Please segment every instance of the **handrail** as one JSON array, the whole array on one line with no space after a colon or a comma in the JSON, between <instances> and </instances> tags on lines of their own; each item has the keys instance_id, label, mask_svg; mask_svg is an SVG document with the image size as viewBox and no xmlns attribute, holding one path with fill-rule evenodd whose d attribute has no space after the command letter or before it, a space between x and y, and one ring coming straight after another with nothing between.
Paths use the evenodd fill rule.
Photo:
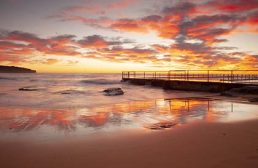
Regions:
<instances>
[{"instance_id":1,"label":"handrail","mask_svg":"<svg viewBox=\"0 0 258 168\"><path fill-rule=\"evenodd\" d=\"M168 71L122 71L122 79L130 79L134 78L141 79L164 80L170 80L191 81L211 82L230 83L257 83L258 85L258 70L170 70Z\"/></svg>"}]
</instances>

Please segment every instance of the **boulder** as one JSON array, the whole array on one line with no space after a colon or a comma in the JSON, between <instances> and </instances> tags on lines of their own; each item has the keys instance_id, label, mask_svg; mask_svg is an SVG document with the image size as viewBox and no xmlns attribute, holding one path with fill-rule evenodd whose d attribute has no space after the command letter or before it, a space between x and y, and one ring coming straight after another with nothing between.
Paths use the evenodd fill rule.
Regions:
<instances>
[{"instance_id":1,"label":"boulder","mask_svg":"<svg viewBox=\"0 0 258 168\"><path fill-rule=\"evenodd\" d=\"M222 91L220 95L222 96L226 96L231 97L237 96L236 93L234 93L230 91L224 91L223 93Z\"/></svg>"},{"instance_id":2,"label":"boulder","mask_svg":"<svg viewBox=\"0 0 258 168\"><path fill-rule=\"evenodd\" d=\"M84 94L84 92L83 91L75 90L64 90L56 93L63 94Z\"/></svg>"},{"instance_id":3,"label":"boulder","mask_svg":"<svg viewBox=\"0 0 258 168\"><path fill-rule=\"evenodd\" d=\"M250 94L258 94L258 86L243 86L245 87L235 88L234 88L229 91L237 93Z\"/></svg>"},{"instance_id":4,"label":"boulder","mask_svg":"<svg viewBox=\"0 0 258 168\"><path fill-rule=\"evenodd\" d=\"M43 88L34 87L28 86L30 87L24 87L17 89L20 91L36 91L43 90Z\"/></svg>"},{"instance_id":5,"label":"boulder","mask_svg":"<svg viewBox=\"0 0 258 168\"><path fill-rule=\"evenodd\" d=\"M254 98L250 98L249 101L250 102L258 102L258 97Z\"/></svg>"},{"instance_id":6,"label":"boulder","mask_svg":"<svg viewBox=\"0 0 258 168\"><path fill-rule=\"evenodd\" d=\"M222 92L221 95L224 96L228 96L232 97L244 95L249 94L258 95L258 86L242 86L244 87L234 88L233 88L227 91Z\"/></svg>"},{"instance_id":7,"label":"boulder","mask_svg":"<svg viewBox=\"0 0 258 168\"><path fill-rule=\"evenodd\" d=\"M123 95L124 93L124 91L120 88L109 88L102 91L104 92L106 96L112 96Z\"/></svg>"},{"instance_id":8,"label":"boulder","mask_svg":"<svg viewBox=\"0 0 258 168\"><path fill-rule=\"evenodd\" d=\"M159 130L173 127L174 126L178 123L174 121L162 121L160 122L149 125L148 125L144 127L150 129L155 130Z\"/></svg>"}]
</instances>

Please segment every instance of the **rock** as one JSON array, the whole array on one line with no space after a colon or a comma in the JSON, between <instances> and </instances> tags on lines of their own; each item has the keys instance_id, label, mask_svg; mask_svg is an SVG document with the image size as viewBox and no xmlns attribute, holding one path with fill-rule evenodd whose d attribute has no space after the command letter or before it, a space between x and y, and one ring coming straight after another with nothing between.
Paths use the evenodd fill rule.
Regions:
<instances>
[{"instance_id":1,"label":"rock","mask_svg":"<svg viewBox=\"0 0 258 168\"><path fill-rule=\"evenodd\" d=\"M102 91L104 92L106 96L112 96L123 95L124 93L124 91L120 88L109 88Z\"/></svg>"},{"instance_id":2,"label":"rock","mask_svg":"<svg viewBox=\"0 0 258 168\"><path fill-rule=\"evenodd\" d=\"M24 87L22 88L17 89L20 91L37 91L42 90L42 88L32 87Z\"/></svg>"},{"instance_id":3,"label":"rock","mask_svg":"<svg viewBox=\"0 0 258 168\"><path fill-rule=\"evenodd\" d=\"M250 102L258 102L258 97L254 98L250 98L249 101Z\"/></svg>"},{"instance_id":4,"label":"rock","mask_svg":"<svg viewBox=\"0 0 258 168\"><path fill-rule=\"evenodd\" d=\"M60 94L71 94L71 92L67 91L63 91L65 92L60 92Z\"/></svg>"},{"instance_id":5,"label":"rock","mask_svg":"<svg viewBox=\"0 0 258 168\"><path fill-rule=\"evenodd\" d=\"M221 92L220 95L223 96L233 97L236 96L235 94L230 91L223 91L225 92Z\"/></svg>"},{"instance_id":6,"label":"rock","mask_svg":"<svg viewBox=\"0 0 258 168\"><path fill-rule=\"evenodd\" d=\"M83 91L75 90L64 90L56 93L63 94L84 94L84 92Z\"/></svg>"},{"instance_id":7,"label":"rock","mask_svg":"<svg viewBox=\"0 0 258 168\"><path fill-rule=\"evenodd\" d=\"M243 86L245 87L235 88L231 89L230 91L235 93L239 93L252 94L258 94L258 86Z\"/></svg>"},{"instance_id":8,"label":"rock","mask_svg":"<svg viewBox=\"0 0 258 168\"><path fill-rule=\"evenodd\" d=\"M170 121L163 121L161 122L155 123L144 127L146 127L146 128L154 130L158 130L163 129L170 128L176 125L177 123L178 122Z\"/></svg>"},{"instance_id":9,"label":"rock","mask_svg":"<svg viewBox=\"0 0 258 168\"><path fill-rule=\"evenodd\" d=\"M252 94L257 95L258 93L258 86L242 86L244 87L234 88L233 88L227 91L222 92L221 95L224 96L228 96L232 97L239 96L247 94Z\"/></svg>"}]
</instances>

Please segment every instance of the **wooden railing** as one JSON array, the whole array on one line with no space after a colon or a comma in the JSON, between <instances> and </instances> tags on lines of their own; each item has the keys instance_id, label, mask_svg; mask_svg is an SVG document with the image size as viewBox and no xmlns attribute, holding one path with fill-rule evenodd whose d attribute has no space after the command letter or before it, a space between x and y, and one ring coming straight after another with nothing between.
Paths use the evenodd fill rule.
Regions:
<instances>
[{"instance_id":1,"label":"wooden railing","mask_svg":"<svg viewBox=\"0 0 258 168\"><path fill-rule=\"evenodd\" d=\"M141 79L163 80L169 80L190 81L210 82L231 83L253 83L258 84L258 70L171 70L169 71L123 71L122 74L122 79L134 79L132 78Z\"/></svg>"}]
</instances>

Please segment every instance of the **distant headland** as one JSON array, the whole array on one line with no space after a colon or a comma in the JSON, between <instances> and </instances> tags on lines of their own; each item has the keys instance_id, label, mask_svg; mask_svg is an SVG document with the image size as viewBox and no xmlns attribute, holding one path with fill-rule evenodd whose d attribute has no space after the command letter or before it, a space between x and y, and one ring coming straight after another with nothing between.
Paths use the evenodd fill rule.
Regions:
<instances>
[{"instance_id":1,"label":"distant headland","mask_svg":"<svg viewBox=\"0 0 258 168\"><path fill-rule=\"evenodd\" d=\"M32 70L27 68L20 67L10 66L4 66L0 65L0 73L36 73L36 70Z\"/></svg>"}]
</instances>

